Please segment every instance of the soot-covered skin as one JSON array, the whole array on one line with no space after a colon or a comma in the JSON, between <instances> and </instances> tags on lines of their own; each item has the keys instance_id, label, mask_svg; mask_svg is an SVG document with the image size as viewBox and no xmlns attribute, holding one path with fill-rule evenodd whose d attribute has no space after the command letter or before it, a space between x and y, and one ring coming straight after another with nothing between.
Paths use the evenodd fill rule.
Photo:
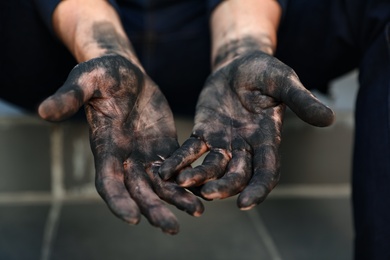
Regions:
<instances>
[{"instance_id":1,"label":"soot-covered skin","mask_svg":"<svg viewBox=\"0 0 390 260\"><path fill-rule=\"evenodd\" d=\"M281 140L281 133L283 117L286 105L292 109L300 118L310 124L317 126L327 126L333 122L334 114L330 109L321 103L308 91L303 87L293 70L275 58L258 50L251 50L237 55L227 64L212 74L207 80L199 98L196 110L195 124L191 137L169 158L165 161L160 169L160 174L163 179L168 179L175 175L178 183L184 187L198 187L203 197L208 199L225 198L240 193L237 202L239 209L249 209L264 200L268 194L277 185L280 175L279 147ZM194 168L183 169L207 151L209 152L202 164Z\"/></svg>"},{"instance_id":2,"label":"soot-covered skin","mask_svg":"<svg viewBox=\"0 0 390 260\"><path fill-rule=\"evenodd\" d=\"M161 228L164 232L174 234L178 232L179 226L176 217L165 205L163 200L195 216L201 215L203 211L203 206L199 199L171 180L163 181L159 175L158 170L165 158L169 157L178 147L177 137L172 114L165 98L156 85L135 65L120 55L106 55L77 65L71 72L66 82L55 94L44 101L39 108L39 113L43 118L53 121L62 120L73 114L84 104L90 131L90 143L94 156L96 172L96 189L114 214L128 223L135 224L139 222L141 213L145 216L151 224Z\"/></svg>"}]
</instances>

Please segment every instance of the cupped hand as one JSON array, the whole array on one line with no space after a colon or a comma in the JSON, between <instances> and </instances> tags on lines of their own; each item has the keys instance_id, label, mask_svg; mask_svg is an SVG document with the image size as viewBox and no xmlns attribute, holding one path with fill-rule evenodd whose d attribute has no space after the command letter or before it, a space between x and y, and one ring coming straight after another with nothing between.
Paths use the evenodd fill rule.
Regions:
<instances>
[{"instance_id":1,"label":"cupped hand","mask_svg":"<svg viewBox=\"0 0 390 260\"><path fill-rule=\"evenodd\" d=\"M279 149L283 117L286 105L304 121L315 126L328 126L334 121L333 111L324 105L303 87L293 70L275 58L260 51L251 51L236 58L228 64L216 71L208 78L199 98L196 110L195 123L191 137L169 158L164 162L159 172L163 179L168 179L176 175L177 183L183 187L198 187L201 196L207 199L225 198L240 193L237 200L238 207L242 209L249 209L264 200L269 193L277 185L280 175L280 166ZM189 165L206 152L209 152L201 165L191 168L182 169Z\"/></svg>"},{"instance_id":2,"label":"cupped hand","mask_svg":"<svg viewBox=\"0 0 390 260\"><path fill-rule=\"evenodd\" d=\"M42 118L51 121L57 121L62 120L74 114L84 104L89 127L91 147L93 151L96 171L96 189L114 214L131 225L139 222L142 213L152 225L159 227L165 232L173 234L178 232L179 224L174 214L168 209L163 201L170 203L194 216L202 215L203 206L199 199L171 180L163 181L158 174L158 170L165 158L171 155L178 147L175 128L172 114L165 98L159 89L141 69L128 60L118 55L108 55L87 61L78 65L73 69L64 85L52 96L46 99L39 107L39 113Z\"/></svg>"}]
</instances>

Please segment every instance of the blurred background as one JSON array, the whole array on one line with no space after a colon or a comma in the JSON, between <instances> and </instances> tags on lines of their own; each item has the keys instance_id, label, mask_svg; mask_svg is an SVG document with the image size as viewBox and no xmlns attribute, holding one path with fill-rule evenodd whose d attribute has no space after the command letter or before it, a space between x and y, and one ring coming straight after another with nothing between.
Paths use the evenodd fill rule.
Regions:
<instances>
[{"instance_id":1,"label":"blurred background","mask_svg":"<svg viewBox=\"0 0 390 260\"><path fill-rule=\"evenodd\" d=\"M235 198L205 203L206 210L201 218L194 218L172 207L181 224L181 232L175 236L165 235L159 230L150 226L144 218L138 226L128 226L112 215L95 191L93 159L89 147L87 127L84 123L66 122L59 124L51 124L23 113L20 109L4 102L0 102L0 260L23 259L189 259L288 259L334 259L352 259L353 237L350 194L350 183L351 155L354 124L353 119L353 110L357 87L357 71L332 82L330 96L316 95L335 110L337 119L333 126L326 128L315 128L304 123L288 110L284 122L282 148L282 173L280 183L265 202L250 211L241 211L236 208ZM192 127L192 118L176 117L180 143L190 135Z\"/></svg>"}]
</instances>

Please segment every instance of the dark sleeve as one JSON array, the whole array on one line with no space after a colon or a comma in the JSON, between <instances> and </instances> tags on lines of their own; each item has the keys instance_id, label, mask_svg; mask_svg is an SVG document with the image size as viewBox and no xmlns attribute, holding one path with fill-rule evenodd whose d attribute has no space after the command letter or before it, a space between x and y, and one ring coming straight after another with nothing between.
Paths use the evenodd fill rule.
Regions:
<instances>
[{"instance_id":1,"label":"dark sleeve","mask_svg":"<svg viewBox=\"0 0 390 260\"><path fill-rule=\"evenodd\" d=\"M209 13L211 13L217 5L223 1L225 0L208 0L208 7ZM283 17L285 13L287 8L288 0L277 0L277 1L280 5L282 9L282 17Z\"/></svg>"},{"instance_id":2,"label":"dark sleeve","mask_svg":"<svg viewBox=\"0 0 390 260\"><path fill-rule=\"evenodd\" d=\"M288 1L289 0L277 0L280 5L282 9L282 20L285 15L287 9Z\"/></svg>"},{"instance_id":3,"label":"dark sleeve","mask_svg":"<svg viewBox=\"0 0 390 260\"><path fill-rule=\"evenodd\" d=\"M52 16L54 11L57 6L61 1L62 0L34 0L34 3L41 18L46 26L54 36L54 33L52 21ZM115 0L108 0L108 1L116 10L119 14L119 8Z\"/></svg>"},{"instance_id":4,"label":"dark sleeve","mask_svg":"<svg viewBox=\"0 0 390 260\"><path fill-rule=\"evenodd\" d=\"M209 13L211 13L217 5L223 1L224 0L208 0L207 5L208 3L208 9Z\"/></svg>"}]
</instances>

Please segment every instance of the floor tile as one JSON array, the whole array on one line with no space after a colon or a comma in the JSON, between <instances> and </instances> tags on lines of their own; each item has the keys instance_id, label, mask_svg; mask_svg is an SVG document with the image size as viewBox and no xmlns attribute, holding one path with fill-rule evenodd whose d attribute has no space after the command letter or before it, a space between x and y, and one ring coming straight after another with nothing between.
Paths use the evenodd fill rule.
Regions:
<instances>
[{"instance_id":1,"label":"floor tile","mask_svg":"<svg viewBox=\"0 0 390 260\"><path fill-rule=\"evenodd\" d=\"M83 121L71 121L71 122L62 123L63 139L64 167L64 185L67 190L77 190L94 183L95 170L93 158L89 142L88 124Z\"/></svg>"},{"instance_id":2,"label":"floor tile","mask_svg":"<svg viewBox=\"0 0 390 260\"><path fill-rule=\"evenodd\" d=\"M343 199L271 199L267 200L261 205L256 208L259 212L283 260L330 260L345 260L352 259L352 225L350 199L347 198Z\"/></svg>"},{"instance_id":3,"label":"floor tile","mask_svg":"<svg viewBox=\"0 0 390 260\"><path fill-rule=\"evenodd\" d=\"M246 212L238 211L233 200L206 203L206 211L202 217L196 218L189 216L174 209L179 219L181 226L180 234L173 236L164 234L159 230L149 225L144 218L138 226L128 226L114 217L103 203L86 203L63 206L59 227L52 254L53 259L96 259L184 259L188 260L195 259L217 260L222 259L269 259L267 251L258 235L254 229Z\"/></svg>"},{"instance_id":4,"label":"floor tile","mask_svg":"<svg viewBox=\"0 0 390 260\"><path fill-rule=\"evenodd\" d=\"M17 205L19 206L2 205L0 208L0 260L35 260L40 258L44 228L49 209L49 205Z\"/></svg>"},{"instance_id":5,"label":"floor tile","mask_svg":"<svg viewBox=\"0 0 390 260\"><path fill-rule=\"evenodd\" d=\"M353 138L353 112L336 111L336 121L331 127L322 128L311 126L301 120L290 111L288 111L285 116L283 128L281 148L281 174L280 183L287 184L331 184L346 183L350 181Z\"/></svg>"},{"instance_id":6,"label":"floor tile","mask_svg":"<svg viewBox=\"0 0 390 260\"><path fill-rule=\"evenodd\" d=\"M15 123L10 120L5 123L3 119L0 123L0 192L35 191L50 191L50 129L46 124L26 123L21 122Z\"/></svg>"}]
</instances>

